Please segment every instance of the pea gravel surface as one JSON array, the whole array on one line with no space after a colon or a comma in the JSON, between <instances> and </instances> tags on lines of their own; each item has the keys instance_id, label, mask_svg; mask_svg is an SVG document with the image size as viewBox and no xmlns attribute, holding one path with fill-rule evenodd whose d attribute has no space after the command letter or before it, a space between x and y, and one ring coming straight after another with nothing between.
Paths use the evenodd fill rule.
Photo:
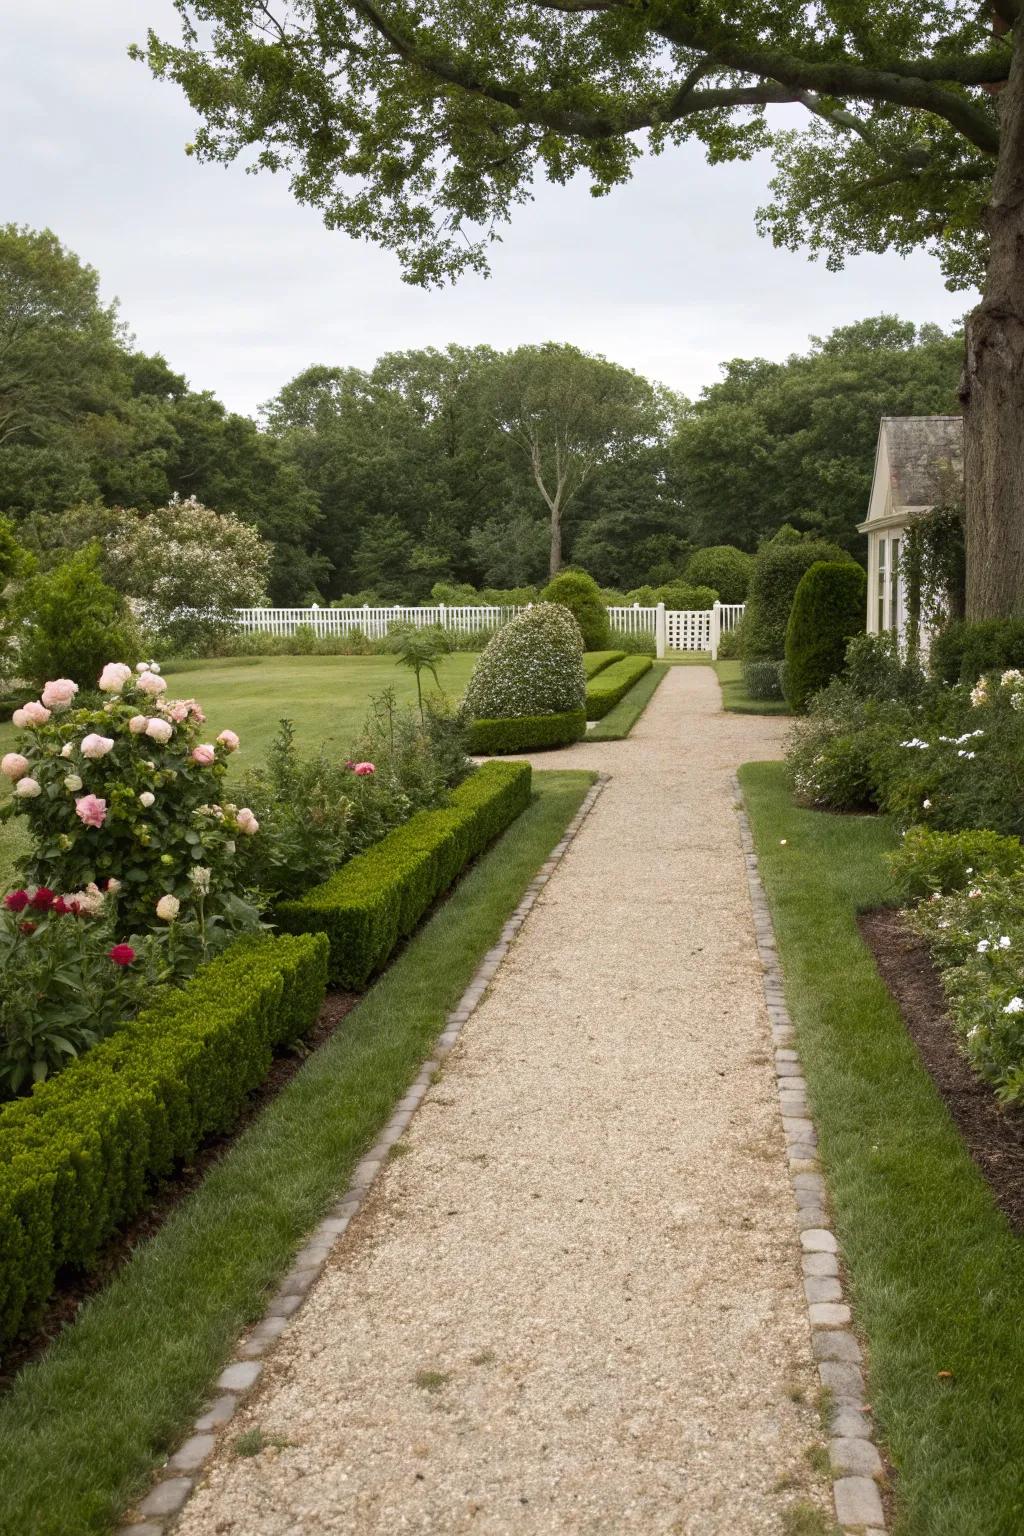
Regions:
<instances>
[{"instance_id":1,"label":"pea gravel surface","mask_svg":"<svg viewBox=\"0 0 1024 1536\"><path fill-rule=\"evenodd\" d=\"M796 1227L730 777L741 762L779 755L784 722L724 713L710 668L672 668L628 740L537 756L537 767L594 766L611 776L369 1199L267 1363L261 1384L229 1428L175 1528L180 1536L437 1533L742 1536L819 1528L789 1523L830 1509L828 1480L810 1469L821 1441Z\"/></svg>"}]
</instances>

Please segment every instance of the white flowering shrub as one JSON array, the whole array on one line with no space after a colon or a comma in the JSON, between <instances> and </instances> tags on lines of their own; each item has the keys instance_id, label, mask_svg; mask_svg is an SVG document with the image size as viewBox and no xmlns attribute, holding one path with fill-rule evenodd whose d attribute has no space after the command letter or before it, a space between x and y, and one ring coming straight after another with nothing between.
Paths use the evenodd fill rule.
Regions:
<instances>
[{"instance_id":1,"label":"white flowering shrub","mask_svg":"<svg viewBox=\"0 0 1024 1536\"><path fill-rule=\"evenodd\" d=\"M578 625L568 609L557 603L540 603L514 618L490 640L476 665L464 698L468 711L476 719L526 718L580 711L585 707L586 682L583 663L583 639Z\"/></svg>"}]
</instances>

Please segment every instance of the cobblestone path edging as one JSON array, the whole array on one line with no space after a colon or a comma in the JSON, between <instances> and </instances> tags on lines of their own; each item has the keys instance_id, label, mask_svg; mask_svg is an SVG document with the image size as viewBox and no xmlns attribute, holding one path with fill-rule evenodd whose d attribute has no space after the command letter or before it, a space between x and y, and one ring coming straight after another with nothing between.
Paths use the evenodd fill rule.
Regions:
<instances>
[{"instance_id":1,"label":"cobblestone path edging","mask_svg":"<svg viewBox=\"0 0 1024 1536\"><path fill-rule=\"evenodd\" d=\"M332 1250L360 1208L393 1147L406 1130L441 1063L454 1047L467 1020L478 1006L531 909L582 826L607 781L608 774L599 774L562 836L528 886L521 901L503 927L498 941L486 954L458 1004L448 1017L432 1054L392 1114L373 1147L356 1166L345 1194L318 1224L274 1294L261 1321L240 1341L234 1360L217 1376L217 1397L208 1404L177 1451L168 1460L151 1491L136 1505L137 1518L121 1526L117 1536L164 1536L188 1498L216 1444L217 1432L231 1420L245 1394L256 1385L262 1373L263 1357L286 1328L320 1274Z\"/></svg>"},{"instance_id":2,"label":"cobblestone path edging","mask_svg":"<svg viewBox=\"0 0 1024 1536\"><path fill-rule=\"evenodd\" d=\"M752 907L757 947L764 973L764 993L773 1036L776 1080L786 1141L788 1166L798 1213L804 1280L813 1351L821 1384L830 1396L829 1449L837 1520L846 1536L883 1536L887 1528L878 1484L884 1472L865 1407L867 1401L860 1344L850 1328L851 1310L843 1295L839 1248L825 1209L827 1193L817 1154L817 1136L806 1100L806 1085L786 1002L772 919L759 872L759 864L739 782L735 781L736 802Z\"/></svg>"}]
</instances>

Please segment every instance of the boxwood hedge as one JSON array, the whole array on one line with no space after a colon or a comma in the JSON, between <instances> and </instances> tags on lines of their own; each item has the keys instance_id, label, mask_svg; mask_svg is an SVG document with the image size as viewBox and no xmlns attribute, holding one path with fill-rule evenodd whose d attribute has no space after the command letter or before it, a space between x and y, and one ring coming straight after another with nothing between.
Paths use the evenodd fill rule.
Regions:
<instances>
[{"instance_id":1,"label":"boxwood hedge","mask_svg":"<svg viewBox=\"0 0 1024 1536\"><path fill-rule=\"evenodd\" d=\"M334 985L360 989L385 962L399 940L408 936L435 899L451 885L467 863L483 851L530 803L531 769L526 763L489 763L453 791L448 808L419 812L302 897L280 903L274 915L284 931L326 934L330 944L329 975Z\"/></svg>"},{"instance_id":2,"label":"boxwood hedge","mask_svg":"<svg viewBox=\"0 0 1024 1536\"><path fill-rule=\"evenodd\" d=\"M295 1040L312 1027L326 987L327 943L319 936L244 939L207 964L184 987L159 994L152 1005L28 1096L0 1109L0 1346L29 1330L38 1321L60 1269L88 1270L104 1242L144 1206L152 1184L191 1156L207 1136L232 1129L249 1093L266 1078L274 1048Z\"/></svg>"},{"instance_id":3,"label":"boxwood hedge","mask_svg":"<svg viewBox=\"0 0 1024 1536\"><path fill-rule=\"evenodd\" d=\"M586 733L586 712L581 710L557 714L495 719L479 719L472 722L469 731L469 751L479 755L497 755L555 748L579 741Z\"/></svg>"},{"instance_id":4,"label":"boxwood hedge","mask_svg":"<svg viewBox=\"0 0 1024 1536\"><path fill-rule=\"evenodd\" d=\"M653 665L652 660L645 656L629 656L598 673L587 685L586 696L586 714L588 719L595 720L603 718Z\"/></svg>"},{"instance_id":5,"label":"boxwood hedge","mask_svg":"<svg viewBox=\"0 0 1024 1536\"><path fill-rule=\"evenodd\" d=\"M603 670L614 663L624 659L626 652L622 650L602 650L584 653L584 669L587 680L591 679Z\"/></svg>"}]
</instances>

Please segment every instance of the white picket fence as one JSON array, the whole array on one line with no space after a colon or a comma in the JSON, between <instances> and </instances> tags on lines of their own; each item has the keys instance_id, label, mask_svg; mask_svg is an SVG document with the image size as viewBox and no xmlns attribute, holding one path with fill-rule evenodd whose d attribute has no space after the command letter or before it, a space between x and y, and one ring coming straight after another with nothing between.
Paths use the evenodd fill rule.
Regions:
<instances>
[{"instance_id":1,"label":"white picket fence","mask_svg":"<svg viewBox=\"0 0 1024 1536\"><path fill-rule=\"evenodd\" d=\"M460 634L489 633L525 610L523 606L458 606L441 604L424 606L349 607L236 608L236 626L243 631L291 637L299 627L311 629L317 637L344 636L359 632L372 640L384 639L395 624L411 624L416 627L438 626ZM664 606L609 606L607 615L614 633L632 636L650 635L654 640L658 657L673 652L707 652L716 657L721 635L737 626L745 606L716 604L712 609L685 611L666 610Z\"/></svg>"}]
</instances>

